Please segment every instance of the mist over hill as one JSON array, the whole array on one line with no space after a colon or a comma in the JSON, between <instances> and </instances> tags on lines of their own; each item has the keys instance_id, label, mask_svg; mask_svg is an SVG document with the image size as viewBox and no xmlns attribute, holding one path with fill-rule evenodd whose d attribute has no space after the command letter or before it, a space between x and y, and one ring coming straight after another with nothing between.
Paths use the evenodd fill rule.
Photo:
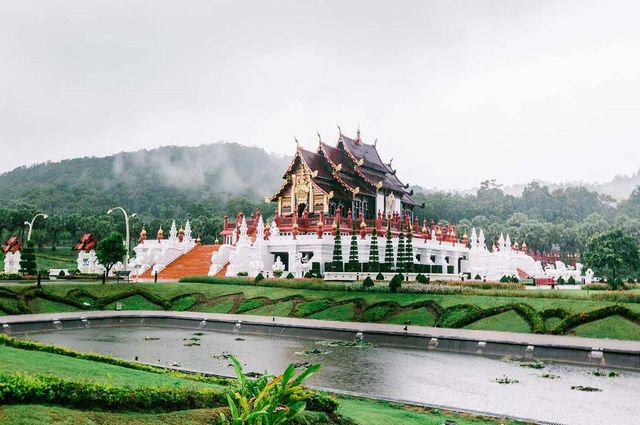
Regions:
<instances>
[{"instance_id":1,"label":"mist over hill","mask_svg":"<svg viewBox=\"0 0 640 425\"><path fill-rule=\"evenodd\" d=\"M581 181L567 182L551 182L537 179L535 180L539 185L548 187L550 191L572 188L584 188L600 194L609 196L616 201L622 201L628 199L636 187L640 186L640 170L630 175L617 175L612 180L605 182L585 182ZM505 194L517 197L521 197L524 190L530 183L517 183L515 184L502 186L502 189ZM463 195L476 194L479 187L468 188L449 191ZM416 192L421 192L426 193L440 191L436 188L427 188L417 185L413 187Z\"/></svg>"},{"instance_id":2,"label":"mist over hill","mask_svg":"<svg viewBox=\"0 0 640 425\"><path fill-rule=\"evenodd\" d=\"M20 167L0 175L0 200L4 203L24 203L50 211L77 211L102 209L117 205L125 205L136 211L156 215L163 206L196 203L223 203L231 199L240 197L259 201L279 187L283 173L289 163L288 158L270 154L259 148L249 147L234 143L217 143L193 147L167 146L155 149L121 153L101 158L87 157Z\"/></svg>"}]
</instances>

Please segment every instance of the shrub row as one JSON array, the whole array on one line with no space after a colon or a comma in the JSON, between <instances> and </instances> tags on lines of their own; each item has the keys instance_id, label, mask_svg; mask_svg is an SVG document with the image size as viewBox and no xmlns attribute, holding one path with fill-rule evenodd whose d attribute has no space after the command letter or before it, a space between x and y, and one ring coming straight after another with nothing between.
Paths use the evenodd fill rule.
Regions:
<instances>
[{"instance_id":1,"label":"shrub row","mask_svg":"<svg viewBox=\"0 0 640 425\"><path fill-rule=\"evenodd\" d=\"M438 320L437 326L442 327L457 328L461 328L482 319L512 310L515 311L528 322L533 333L544 333L546 329L544 321L540 314L534 309L527 304L519 303L513 303L505 305L482 309L474 305L468 304L452 306L444 310L441 316Z\"/></svg>"},{"instance_id":2,"label":"shrub row","mask_svg":"<svg viewBox=\"0 0 640 425\"><path fill-rule=\"evenodd\" d=\"M22 292L22 297L26 300L40 298L56 302L67 304L82 310L87 308L83 303L68 297L65 297L57 295L56 294L44 291L42 288L34 287Z\"/></svg>"},{"instance_id":3,"label":"shrub row","mask_svg":"<svg viewBox=\"0 0 640 425\"><path fill-rule=\"evenodd\" d=\"M105 384L69 381L53 376L33 376L17 373L12 375L0 374L0 404L13 404L32 403L60 405L83 409L93 409L97 408L110 411L169 411L227 406L226 396L223 390L206 388L198 389L189 389L164 386L156 387L115 387Z\"/></svg>"},{"instance_id":4,"label":"shrub row","mask_svg":"<svg viewBox=\"0 0 640 425\"><path fill-rule=\"evenodd\" d=\"M587 312L583 312L571 315L567 317L559 323L553 331L554 334L564 334L569 330L581 325L594 321L617 315L621 316L628 320L640 325L640 313L632 311L625 307L617 305L612 305Z\"/></svg>"}]
</instances>

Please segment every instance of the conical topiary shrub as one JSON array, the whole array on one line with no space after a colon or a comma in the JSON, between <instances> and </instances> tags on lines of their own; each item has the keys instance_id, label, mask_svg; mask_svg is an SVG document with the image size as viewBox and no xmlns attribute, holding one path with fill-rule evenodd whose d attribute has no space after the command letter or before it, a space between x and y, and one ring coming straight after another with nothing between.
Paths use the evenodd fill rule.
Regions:
<instances>
[{"instance_id":1,"label":"conical topiary shrub","mask_svg":"<svg viewBox=\"0 0 640 425\"><path fill-rule=\"evenodd\" d=\"M332 271L336 272L340 272L344 271L344 266L342 256L342 250L341 237L339 227L336 231L336 234L334 240L334 245L332 265Z\"/></svg>"},{"instance_id":2,"label":"conical topiary shrub","mask_svg":"<svg viewBox=\"0 0 640 425\"><path fill-rule=\"evenodd\" d=\"M20 273L28 275L37 275L37 268L35 252L34 245L32 241L27 241L24 247L21 251L20 266Z\"/></svg>"},{"instance_id":3,"label":"conical topiary shrub","mask_svg":"<svg viewBox=\"0 0 640 425\"><path fill-rule=\"evenodd\" d=\"M402 226L402 221L401 221L398 239L397 257L396 262L396 271L404 272L406 267L405 246L403 231Z\"/></svg>"},{"instance_id":4,"label":"conical topiary shrub","mask_svg":"<svg viewBox=\"0 0 640 425\"><path fill-rule=\"evenodd\" d=\"M369 272L376 272L374 273L380 272L380 265L379 258L378 245L377 232L375 227L373 227L371 239L370 243L369 262Z\"/></svg>"},{"instance_id":5,"label":"conical topiary shrub","mask_svg":"<svg viewBox=\"0 0 640 425\"><path fill-rule=\"evenodd\" d=\"M390 221L387 226L386 239L385 254L384 271L389 272L393 271L394 267L394 251L391 233Z\"/></svg>"},{"instance_id":6,"label":"conical topiary shrub","mask_svg":"<svg viewBox=\"0 0 640 425\"><path fill-rule=\"evenodd\" d=\"M349 259L346 271L351 272L359 272L360 268L358 254L358 250L357 237L355 225L356 220L353 220L352 225L351 244L350 242Z\"/></svg>"},{"instance_id":7,"label":"conical topiary shrub","mask_svg":"<svg viewBox=\"0 0 640 425\"><path fill-rule=\"evenodd\" d=\"M407 230L405 250L405 272L410 273L414 272L414 257L412 245L412 231L410 225Z\"/></svg>"}]
</instances>

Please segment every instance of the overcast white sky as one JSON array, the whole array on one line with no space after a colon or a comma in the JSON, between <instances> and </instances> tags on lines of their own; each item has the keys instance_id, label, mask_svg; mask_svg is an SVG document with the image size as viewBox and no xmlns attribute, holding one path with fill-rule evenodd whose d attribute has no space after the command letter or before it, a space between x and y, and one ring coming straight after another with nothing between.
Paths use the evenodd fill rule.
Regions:
<instances>
[{"instance_id":1,"label":"overcast white sky","mask_svg":"<svg viewBox=\"0 0 640 425\"><path fill-rule=\"evenodd\" d=\"M98 156L170 144L193 145L224 140L259 146L276 153L292 154L294 134L310 150L317 146L316 129L326 142L335 143L338 123L346 134L354 134L359 123L366 142L376 139L384 159L392 158L402 180L429 187L467 188L488 177L509 184L541 179L552 181L602 181L640 169L640 1L523 1L232 1L0 0L0 173L23 164L88 155Z\"/></svg>"}]
</instances>

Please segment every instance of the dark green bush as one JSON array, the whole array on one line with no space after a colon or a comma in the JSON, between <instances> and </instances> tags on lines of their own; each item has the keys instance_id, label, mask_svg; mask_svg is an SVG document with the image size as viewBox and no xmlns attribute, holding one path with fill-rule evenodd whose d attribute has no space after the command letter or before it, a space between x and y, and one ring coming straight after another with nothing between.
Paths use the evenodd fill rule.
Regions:
<instances>
[{"instance_id":1,"label":"dark green bush","mask_svg":"<svg viewBox=\"0 0 640 425\"><path fill-rule=\"evenodd\" d=\"M264 275L262 273L258 273L254 279L254 283L255 281L256 283L261 281L265 279Z\"/></svg>"},{"instance_id":2,"label":"dark green bush","mask_svg":"<svg viewBox=\"0 0 640 425\"><path fill-rule=\"evenodd\" d=\"M476 274L475 278L474 276L474 280L482 280L482 278L479 274Z\"/></svg>"},{"instance_id":3,"label":"dark green bush","mask_svg":"<svg viewBox=\"0 0 640 425\"><path fill-rule=\"evenodd\" d=\"M244 277L248 276L248 272L238 272L237 275L239 277Z\"/></svg>"},{"instance_id":4,"label":"dark green bush","mask_svg":"<svg viewBox=\"0 0 640 425\"><path fill-rule=\"evenodd\" d=\"M558 277L558 278L556 282L559 285L564 285L565 283L565 281L563 277L562 276Z\"/></svg>"},{"instance_id":5,"label":"dark green bush","mask_svg":"<svg viewBox=\"0 0 640 425\"><path fill-rule=\"evenodd\" d=\"M370 278L372 277L367 276L363 281L363 284L362 282L363 289L366 289L374 287L374 281Z\"/></svg>"},{"instance_id":6,"label":"dark green bush","mask_svg":"<svg viewBox=\"0 0 640 425\"><path fill-rule=\"evenodd\" d=\"M295 278L293 274L290 272L289 272L286 277L286 279L293 279Z\"/></svg>"},{"instance_id":7,"label":"dark green bush","mask_svg":"<svg viewBox=\"0 0 640 425\"><path fill-rule=\"evenodd\" d=\"M305 273L304 278L310 279L315 277L313 273L310 271L309 271Z\"/></svg>"},{"instance_id":8,"label":"dark green bush","mask_svg":"<svg viewBox=\"0 0 640 425\"><path fill-rule=\"evenodd\" d=\"M429 277L422 275L424 274L419 273L416 277L416 282L424 284L428 284L430 281Z\"/></svg>"},{"instance_id":9,"label":"dark green bush","mask_svg":"<svg viewBox=\"0 0 640 425\"><path fill-rule=\"evenodd\" d=\"M576 281L574 277L572 276L571 275L567 281L567 283L571 285L575 285L576 283Z\"/></svg>"},{"instance_id":10,"label":"dark green bush","mask_svg":"<svg viewBox=\"0 0 640 425\"><path fill-rule=\"evenodd\" d=\"M394 293L398 291L401 287L402 284L404 280L404 276L401 273L394 275L390 282L389 283L389 290Z\"/></svg>"},{"instance_id":11,"label":"dark green bush","mask_svg":"<svg viewBox=\"0 0 640 425\"><path fill-rule=\"evenodd\" d=\"M380 271L376 276L376 280L381 281L385 280L384 279L384 276Z\"/></svg>"},{"instance_id":12,"label":"dark green bush","mask_svg":"<svg viewBox=\"0 0 640 425\"><path fill-rule=\"evenodd\" d=\"M500 282L503 283L507 283L511 282L510 278L508 276L504 275L500 278Z\"/></svg>"},{"instance_id":13,"label":"dark green bush","mask_svg":"<svg viewBox=\"0 0 640 425\"><path fill-rule=\"evenodd\" d=\"M617 278L613 279L611 279L607 281L607 283L612 290L619 290L624 289L624 283L621 279Z\"/></svg>"}]
</instances>

